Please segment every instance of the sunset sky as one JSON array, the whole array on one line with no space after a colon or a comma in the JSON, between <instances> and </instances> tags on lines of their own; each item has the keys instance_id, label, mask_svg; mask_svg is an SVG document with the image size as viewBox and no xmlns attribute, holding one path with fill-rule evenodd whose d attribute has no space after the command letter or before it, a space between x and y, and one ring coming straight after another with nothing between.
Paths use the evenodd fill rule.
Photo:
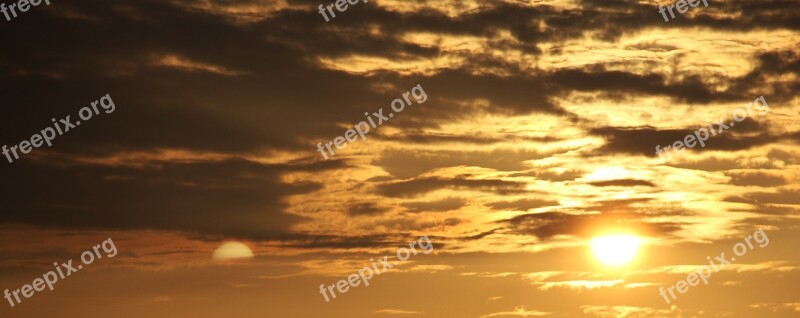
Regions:
<instances>
[{"instance_id":1,"label":"sunset sky","mask_svg":"<svg viewBox=\"0 0 800 318\"><path fill-rule=\"evenodd\" d=\"M800 317L800 8L800 0L712 0L666 22L657 9L676 2L643 0L361 0L327 22L317 8L333 0L49 0L9 20L0 14L0 146L15 147L67 115L78 120L80 109L108 94L115 106L113 113L104 111L10 163L0 154L0 291L19 289L54 269L53 263L80 262L81 253L111 237L119 254L103 258L13 306L0 298L0 317L43 318L460 317L478 318L549 317L643 318L664 317ZM434 252L418 254L326 303L319 285L333 285L387 255L393 264L398 249L427 235ZM381 108L388 115L392 101L419 85L427 99L409 106L325 160L316 145L331 142ZM667 304L659 291L677 284L722 253L730 260L735 248L760 229L768 238L722 269ZM696 147L661 158L655 152L721 120L730 127ZM742 122L731 115L762 96L769 109L757 103Z\"/></svg>"}]
</instances>

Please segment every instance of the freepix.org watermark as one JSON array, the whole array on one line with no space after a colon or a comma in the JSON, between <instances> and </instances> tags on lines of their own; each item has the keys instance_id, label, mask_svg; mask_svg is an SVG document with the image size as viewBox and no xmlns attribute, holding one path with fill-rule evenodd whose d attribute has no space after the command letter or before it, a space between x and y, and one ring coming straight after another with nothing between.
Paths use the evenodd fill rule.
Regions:
<instances>
[{"instance_id":1,"label":"freepix.org watermark","mask_svg":"<svg viewBox=\"0 0 800 318\"><path fill-rule=\"evenodd\" d=\"M55 269L44 274L41 278L37 278L33 280L32 284L27 284L10 292L7 288L4 292L4 297L9 303L12 308L17 304L22 303L21 294L25 299L32 297L35 292L44 291L45 286L53 292L54 286L60 279L64 279L72 274L77 272L83 268L83 265L72 266L73 259L69 259L66 263L59 264L54 262ZM97 259L104 258L100 253L101 246L107 258L112 258L117 255L117 249L111 238L108 239L81 254L80 259L84 265L90 265Z\"/></svg>"},{"instance_id":2,"label":"freepix.org watermark","mask_svg":"<svg viewBox=\"0 0 800 318\"><path fill-rule=\"evenodd\" d=\"M378 275L385 272L398 264L398 260L390 263L387 256L384 256L383 259L377 259L382 266L382 270L378 270L378 264L371 258L372 267L365 267L356 273L349 275L347 279L340 280L335 284L327 285L327 291L324 283L319 286L320 291L326 302L330 301L330 297L334 299L337 297L334 288L341 294L346 293L350 287L355 287L359 285L363 282L365 286L369 286L369 280L373 278L373 275ZM409 245L410 249L402 247L397 251L396 256L399 261L405 261L412 255L418 255L415 245L422 249L422 254L430 254L434 247L427 235L426 235L419 238L418 241L412 241ZM330 296L328 294L330 291Z\"/></svg>"},{"instance_id":3,"label":"freepix.org watermark","mask_svg":"<svg viewBox=\"0 0 800 318\"><path fill-rule=\"evenodd\" d=\"M677 152L682 152L686 149L684 147L692 148L699 143L704 148L708 139L713 136L720 134L734 126L736 122L742 122L748 115L753 116L753 111L751 107L755 103L760 116L766 115L769 111L769 107L763 95L745 106L746 110L741 108L735 110L732 115L734 120L727 124L725 122L725 117L720 117L716 123L718 130L714 128L714 123L708 123L708 129L702 128L694 132L694 134L689 134L682 140L675 141L671 146L666 146L662 149L660 144L655 147L655 152L662 160L667 161L663 156L662 150L667 153L668 158L672 159L672 154L669 149L675 150Z\"/></svg>"},{"instance_id":4,"label":"freepix.org watermark","mask_svg":"<svg viewBox=\"0 0 800 318\"><path fill-rule=\"evenodd\" d=\"M769 239L763 229L759 229L744 239L744 243L740 242L734 245L733 252L736 256L732 256L729 261L725 256L725 252L722 253L713 260L708 255L707 258L709 264L693 273L689 274L686 280L680 280L675 284L665 289L663 286L659 288L659 292L668 305L672 301L667 296L667 290L673 301L678 297L674 292L675 288L681 294L688 292L690 286L698 286L701 280L708 286L708 279L712 273L712 267L715 273L725 268L725 266L736 261L736 257L740 257L744 255L749 251L754 249L753 240L761 248L766 247L769 243ZM714 264L716 260L719 264Z\"/></svg>"},{"instance_id":5,"label":"freepix.org watermark","mask_svg":"<svg viewBox=\"0 0 800 318\"><path fill-rule=\"evenodd\" d=\"M373 130L394 116L394 113L383 114L383 107L372 114L377 120L377 125L368 112L364 113L369 123L362 121L354 126L355 129L348 129L343 136L336 137L334 140L324 144L331 156L335 155L331 145L333 145L338 149L342 149L346 147L347 143L352 142L357 140L359 135L364 140L366 140L366 135L370 130L371 126ZM403 111L406 106L411 106L413 102L409 99L409 95L413 95L414 100L419 104L425 103L428 98L420 83L409 91L402 93L402 98L397 98L391 102L391 108L398 113ZM322 143L318 143L318 150L322 155L324 159L328 159L327 153L323 147Z\"/></svg>"},{"instance_id":6,"label":"freepix.org watermark","mask_svg":"<svg viewBox=\"0 0 800 318\"><path fill-rule=\"evenodd\" d=\"M668 6L666 8L660 5L658 10L661 14L666 22L670 21L667 16L665 11L668 10L670 15L673 20L677 17L673 12L673 8L676 8L679 13L684 14L687 12L690 7L693 8L698 7L701 2L707 7L709 6L707 0L680 0L675 3Z\"/></svg>"},{"instance_id":7,"label":"freepix.org watermark","mask_svg":"<svg viewBox=\"0 0 800 318\"><path fill-rule=\"evenodd\" d=\"M57 137L75 128L82 123L79 121L72 122L69 115L65 119L60 119L57 123L55 118L50 119L54 123L53 127L47 127L40 132L31 136L30 140L24 140L17 145L13 145L9 148L6 144L2 146L2 153L11 164L16 160L20 159L20 154L27 154L31 152L33 148L38 148L46 143L48 147L52 146L52 141ZM81 120L85 121L91 119L93 115L100 115L98 105L104 109L107 115L115 111L115 105L109 94L105 94L99 101L95 101L90 104L91 108L88 105L80 109L78 114Z\"/></svg>"},{"instance_id":8,"label":"freepix.org watermark","mask_svg":"<svg viewBox=\"0 0 800 318\"><path fill-rule=\"evenodd\" d=\"M8 21L12 19L17 17L17 9L21 12L27 12L32 6L36 7L44 1L49 7L51 1L47 0L20 0L15 3L12 2L7 8L5 3L0 3L0 10ZM9 14L10 11L11 17Z\"/></svg>"},{"instance_id":9,"label":"freepix.org watermark","mask_svg":"<svg viewBox=\"0 0 800 318\"><path fill-rule=\"evenodd\" d=\"M327 23L331 20L326 13L326 8L328 13L329 12L333 19L336 15L333 10L334 5L338 11L341 12L347 11L348 5L354 5L358 4L360 0L338 0L334 2L336 3L331 3L326 7L324 9L322 4L319 5L319 12L324 18ZM367 3L369 0L363 0L363 3Z\"/></svg>"}]
</instances>

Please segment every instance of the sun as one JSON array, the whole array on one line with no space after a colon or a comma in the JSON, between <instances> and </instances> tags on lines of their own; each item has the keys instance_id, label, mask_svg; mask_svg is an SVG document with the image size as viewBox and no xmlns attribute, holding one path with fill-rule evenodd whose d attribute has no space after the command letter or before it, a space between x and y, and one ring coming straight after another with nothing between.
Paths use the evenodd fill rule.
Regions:
<instances>
[{"instance_id":1,"label":"sun","mask_svg":"<svg viewBox=\"0 0 800 318\"><path fill-rule=\"evenodd\" d=\"M591 240L590 244L595 257L602 263L608 266L616 267L626 265L630 263L634 259L638 252L642 240L637 236L626 234L614 234L595 238Z\"/></svg>"},{"instance_id":2,"label":"sun","mask_svg":"<svg viewBox=\"0 0 800 318\"><path fill-rule=\"evenodd\" d=\"M228 260L245 259L252 258L254 255L251 249L246 245L240 242L230 241L231 242L226 242L221 245L215 250L213 254L212 259L217 260Z\"/></svg>"}]
</instances>

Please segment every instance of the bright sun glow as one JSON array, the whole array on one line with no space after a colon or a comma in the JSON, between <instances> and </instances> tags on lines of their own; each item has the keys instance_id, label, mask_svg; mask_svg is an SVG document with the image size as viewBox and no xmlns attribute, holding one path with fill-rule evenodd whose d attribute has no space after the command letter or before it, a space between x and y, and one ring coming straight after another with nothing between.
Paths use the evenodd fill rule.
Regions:
<instances>
[{"instance_id":1,"label":"bright sun glow","mask_svg":"<svg viewBox=\"0 0 800 318\"><path fill-rule=\"evenodd\" d=\"M608 266L619 266L627 264L631 262L637 254L641 241L637 236L621 234L619 235L612 235L595 238L591 240L591 247L594 254L599 261Z\"/></svg>"},{"instance_id":2,"label":"bright sun glow","mask_svg":"<svg viewBox=\"0 0 800 318\"><path fill-rule=\"evenodd\" d=\"M252 258L254 255L251 249L246 245L242 243L238 242L228 242L224 243L214 251L212 258L215 260L228 260L241 259Z\"/></svg>"}]
</instances>

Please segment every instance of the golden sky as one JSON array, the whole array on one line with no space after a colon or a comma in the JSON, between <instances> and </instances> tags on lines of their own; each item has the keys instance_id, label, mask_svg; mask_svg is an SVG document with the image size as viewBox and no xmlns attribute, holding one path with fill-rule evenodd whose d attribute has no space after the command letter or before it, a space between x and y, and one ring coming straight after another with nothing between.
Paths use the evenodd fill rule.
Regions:
<instances>
[{"instance_id":1,"label":"golden sky","mask_svg":"<svg viewBox=\"0 0 800 318\"><path fill-rule=\"evenodd\" d=\"M99 115L12 163L0 158L0 292L18 289L63 263L111 237L119 254L99 260L13 307L1 299L0 317L195 317L597 317L800 317L800 234L800 32L800 3L796 0L712 0L666 23L657 9L675 2L642 0L372 0L352 5L327 23L317 9L323 3L304 0L179 0L51 1L2 23L0 145L14 146L51 124L109 93L117 110ZM431 254L419 253L326 303L319 284L332 285L387 255L393 264L398 249L425 236L434 244ZM334 141L375 111L392 112L391 103L418 86L411 105L325 160L316 145ZM753 246L726 267L667 303L660 292L702 269L723 252L728 260L743 243ZM656 151L712 125L717 133L699 146L660 158ZM734 111L753 107L745 120L734 120Z\"/></svg>"}]
</instances>

